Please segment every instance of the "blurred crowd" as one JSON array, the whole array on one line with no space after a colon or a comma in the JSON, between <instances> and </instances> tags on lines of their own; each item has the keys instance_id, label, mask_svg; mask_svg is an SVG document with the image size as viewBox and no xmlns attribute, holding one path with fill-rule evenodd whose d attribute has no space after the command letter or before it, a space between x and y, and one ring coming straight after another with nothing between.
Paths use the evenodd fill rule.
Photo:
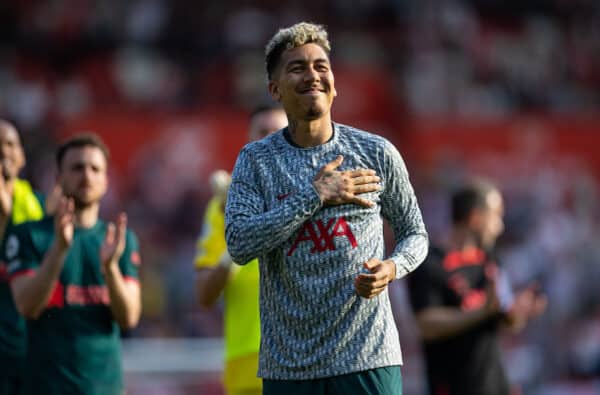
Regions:
<instances>
[{"instance_id":1,"label":"blurred crowd","mask_svg":"<svg viewBox=\"0 0 600 395\"><path fill-rule=\"evenodd\" d=\"M404 151L403 138L411 132L411 120L421 117L503 118L525 113L560 115L598 113L600 106L600 2L593 0L379 0L307 2L269 0L213 2L150 0L50 0L0 2L0 116L14 121L22 132L29 159L27 174L42 191L52 184L52 150L66 125L91 113L155 114L192 113L218 108L244 114L266 94L262 47L277 28L305 19L327 25L332 39L334 72L340 69L339 103L333 118L357 115L374 123ZM450 188L472 173L495 178L507 196L507 231L500 246L500 256L516 287L535 279L550 298L548 313L521 336L507 340L508 358L517 362L511 375L533 393L544 391L543 383L564 378L588 378L600 375L600 295L595 287L600 279L599 176L574 157L566 155L560 160L548 162L542 141L524 140L507 156L476 158L475 164L441 160L426 172L414 168L419 162L408 162L432 238L439 237L447 225L447 199ZM133 336L220 336L221 330L220 311L200 311L193 296L193 249L209 194L206 175L194 174L202 167L193 146L211 143L197 140L193 133L179 132L176 138L161 140L151 147L137 147L129 166L112 176L112 190L105 205L107 217L124 207L143 244L144 318ZM399 307L399 322L411 319L407 310Z\"/></svg>"},{"instance_id":2,"label":"blurred crowd","mask_svg":"<svg viewBox=\"0 0 600 395\"><path fill-rule=\"evenodd\" d=\"M406 113L431 114L435 113L498 116L529 110L558 112L594 110L600 103L600 5L594 0L530 0L526 1L472 0L379 0L311 2L262 0L201 3L187 0L168 1L164 0L97 1L49 0L5 2L0 6L0 85L0 109L28 130L47 130L49 121L59 122L95 108L197 108L215 103L246 107L265 94L262 52L266 40L278 27L304 19L318 21L327 25L336 45L333 54L334 64L361 66L363 72L373 69L386 73L397 103Z\"/></svg>"}]
</instances>

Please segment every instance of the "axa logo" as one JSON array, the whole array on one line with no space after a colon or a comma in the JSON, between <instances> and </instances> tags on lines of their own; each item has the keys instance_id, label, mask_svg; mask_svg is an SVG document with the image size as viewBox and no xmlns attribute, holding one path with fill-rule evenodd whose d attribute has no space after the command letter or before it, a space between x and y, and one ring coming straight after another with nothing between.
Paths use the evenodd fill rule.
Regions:
<instances>
[{"instance_id":1,"label":"axa logo","mask_svg":"<svg viewBox=\"0 0 600 395\"><path fill-rule=\"evenodd\" d=\"M292 246L286 255L290 257L300 244L304 242L308 242L312 243L311 253L319 253L336 249L334 241L335 237L346 237L348 242L352 248L358 247L357 241L344 217L330 219L325 223L321 220L309 221L305 222L303 226L300 230Z\"/></svg>"}]
</instances>

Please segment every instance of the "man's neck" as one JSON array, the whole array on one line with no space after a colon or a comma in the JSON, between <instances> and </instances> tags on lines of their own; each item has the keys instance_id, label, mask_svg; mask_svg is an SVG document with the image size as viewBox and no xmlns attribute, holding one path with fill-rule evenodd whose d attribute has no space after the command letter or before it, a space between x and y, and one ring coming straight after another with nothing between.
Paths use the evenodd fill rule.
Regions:
<instances>
[{"instance_id":1,"label":"man's neck","mask_svg":"<svg viewBox=\"0 0 600 395\"><path fill-rule=\"evenodd\" d=\"M458 226L453 229L447 242L448 246L450 250L462 251L473 248L479 248L479 244L474 234L470 231L464 227Z\"/></svg>"},{"instance_id":2,"label":"man's neck","mask_svg":"<svg viewBox=\"0 0 600 395\"><path fill-rule=\"evenodd\" d=\"M301 120L289 120L288 130L293 143L300 147L306 148L318 146L323 144L330 140L333 135L333 128L330 116L326 116L318 119L309 121Z\"/></svg>"},{"instance_id":3,"label":"man's neck","mask_svg":"<svg viewBox=\"0 0 600 395\"><path fill-rule=\"evenodd\" d=\"M86 207L80 208L76 208L75 213L75 220L74 222L76 227L85 228L90 228L94 226L98 220L99 210L99 204L93 204Z\"/></svg>"}]
</instances>

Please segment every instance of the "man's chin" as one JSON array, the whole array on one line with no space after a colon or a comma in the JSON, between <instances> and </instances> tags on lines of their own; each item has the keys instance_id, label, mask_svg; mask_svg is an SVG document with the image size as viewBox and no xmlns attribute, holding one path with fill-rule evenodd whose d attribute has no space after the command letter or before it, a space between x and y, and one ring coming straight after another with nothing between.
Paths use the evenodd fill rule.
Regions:
<instances>
[{"instance_id":1,"label":"man's chin","mask_svg":"<svg viewBox=\"0 0 600 395\"><path fill-rule=\"evenodd\" d=\"M98 200L94 199L84 199L76 197L73 197L75 208L79 210L88 208L98 203Z\"/></svg>"},{"instance_id":2,"label":"man's chin","mask_svg":"<svg viewBox=\"0 0 600 395\"><path fill-rule=\"evenodd\" d=\"M325 113L324 109L314 106L309 108L306 114L307 119L310 120L315 120L321 118Z\"/></svg>"}]
</instances>

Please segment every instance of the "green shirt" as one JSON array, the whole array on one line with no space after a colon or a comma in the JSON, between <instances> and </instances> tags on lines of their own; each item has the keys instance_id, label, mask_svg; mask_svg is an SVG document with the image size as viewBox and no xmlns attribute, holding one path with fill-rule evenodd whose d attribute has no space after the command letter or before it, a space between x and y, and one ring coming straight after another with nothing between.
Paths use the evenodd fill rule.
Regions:
<instances>
[{"instance_id":1,"label":"green shirt","mask_svg":"<svg viewBox=\"0 0 600 395\"><path fill-rule=\"evenodd\" d=\"M29 344L27 353L25 379L25 394L60 394L111 395L123 392L120 341L120 332L110 310L108 291L100 270L100 248L106 233L106 223L99 221L92 228L76 228L72 245L66 257L62 271L52 293L47 306L38 319L27 322ZM8 270L10 278L22 275L31 275L40 265L54 238L53 218L47 218L41 221L24 224L15 228L6 241L5 254L8 259ZM119 262L120 269L127 280L137 281L140 261L137 238L128 229L125 250Z\"/></svg>"},{"instance_id":2,"label":"green shirt","mask_svg":"<svg viewBox=\"0 0 600 395\"><path fill-rule=\"evenodd\" d=\"M6 377L19 375L21 366L26 352L26 326L25 321L16 309L8 280L4 256L0 264L0 370ZM15 225L28 221L40 220L44 215L44 198L35 192L27 181L19 179L15 180L13 196L13 207L11 218L5 229L4 236L8 235ZM0 243L0 251L4 251L4 239Z\"/></svg>"}]
</instances>

